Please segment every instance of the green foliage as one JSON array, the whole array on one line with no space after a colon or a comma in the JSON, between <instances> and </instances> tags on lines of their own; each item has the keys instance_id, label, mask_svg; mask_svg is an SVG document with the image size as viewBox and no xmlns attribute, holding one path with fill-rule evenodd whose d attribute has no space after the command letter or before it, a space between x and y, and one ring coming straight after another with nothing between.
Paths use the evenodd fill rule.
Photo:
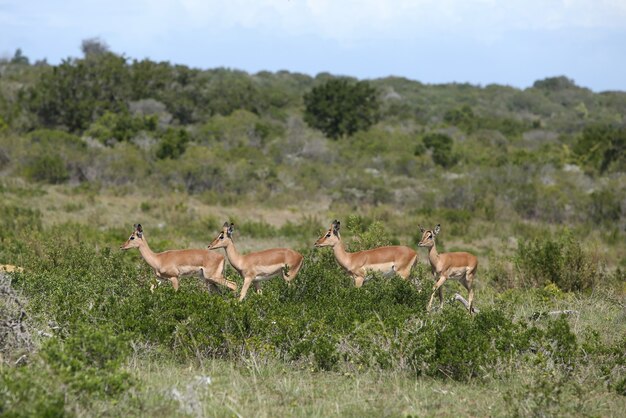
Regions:
<instances>
[{"instance_id":1,"label":"green foliage","mask_svg":"<svg viewBox=\"0 0 626 418\"><path fill-rule=\"evenodd\" d=\"M578 291L592 288L597 283L601 270L598 261L581 247L578 239L571 232L567 232L558 238L554 239L547 237L520 242L515 257L515 266L520 277L520 284L525 287L538 286L542 287L552 282L564 291Z\"/></svg>"},{"instance_id":2,"label":"green foliage","mask_svg":"<svg viewBox=\"0 0 626 418\"><path fill-rule=\"evenodd\" d=\"M94 138L105 144L110 144L121 141L128 141L141 130L152 131L156 131L157 119L155 116L138 117L132 117L128 111L122 111L115 113L106 110L103 115L98 118L95 122L90 125L85 134Z\"/></svg>"},{"instance_id":3,"label":"green foliage","mask_svg":"<svg viewBox=\"0 0 626 418\"><path fill-rule=\"evenodd\" d=\"M70 177L64 161L61 156L52 154L53 155L43 155L33 158L24 168L24 176L28 179L32 181L49 183L50 184L57 184L65 182Z\"/></svg>"},{"instance_id":4,"label":"green foliage","mask_svg":"<svg viewBox=\"0 0 626 418\"><path fill-rule=\"evenodd\" d=\"M600 173L608 172L622 171L626 170L626 128L622 126L618 126L602 124L595 124L586 127L577 141L573 149L574 152L579 159L590 168Z\"/></svg>"},{"instance_id":5,"label":"green foliage","mask_svg":"<svg viewBox=\"0 0 626 418\"><path fill-rule=\"evenodd\" d=\"M39 231L42 227L42 213L37 209L5 204L0 204L0 238L4 238L21 232L30 231Z\"/></svg>"},{"instance_id":6,"label":"green foliage","mask_svg":"<svg viewBox=\"0 0 626 418\"><path fill-rule=\"evenodd\" d=\"M550 77L540 80L535 81L533 85L534 88L549 91L556 91L568 89L577 87L574 81L564 76L559 76L555 77Z\"/></svg>"},{"instance_id":7,"label":"green foliage","mask_svg":"<svg viewBox=\"0 0 626 418\"><path fill-rule=\"evenodd\" d=\"M304 95L305 110L304 119L311 127L321 130L328 137L334 139L344 136L350 136L361 130L366 130L378 121L379 115L379 103L376 89L370 86L368 82L362 81L353 84L344 79L332 79L314 88L308 93Z\"/></svg>"},{"instance_id":8,"label":"green foliage","mask_svg":"<svg viewBox=\"0 0 626 418\"><path fill-rule=\"evenodd\" d=\"M188 132L183 129L168 129L159 143L156 152L157 158L162 159L178 159L185 151L190 138Z\"/></svg>"},{"instance_id":9,"label":"green foliage","mask_svg":"<svg viewBox=\"0 0 626 418\"><path fill-rule=\"evenodd\" d=\"M477 125L477 120L472 109L470 105L465 105L461 107L449 110L444 114L444 121L463 130L468 133L472 133L476 129Z\"/></svg>"},{"instance_id":10,"label":"green foliage","mask_svg":"<svg viewBox=\"0 0 626 418\"><path fill-rule=\"evenodd\" d=\"M23 367L14 369L5 369L0 372L0 414L4 417L58 417L73 416L65 411L66 395L59 383L44 369L32 367Z\"/></svg>"},{"instance_id":11,"label":"green foliage","mask_svg":"<svg viewBox=\"0 0 626 418\"><path fill-rule=\"evenodd\" d=\"M458 158L453 151L453 146L454 142L452 138L445 134L439 133L431 133L424 136L423 141L425 147L432 150L432 158L435 163L445 168L449 168L457 163Z\"/></svg>"},{"instance_id":12,"label":"green foliage","mask_svg":"<svg viewBox=\"0 0 626 418\"><path fill-rule=\"evenodd\" d=\"M130 351L130 347L126 338L122 335L115 335L111 328L80 325L72 330L72 334L66 338L53 338L46 342L42 350L41 355L54 373L73 390L78 393L83 392L93 395L102 396L114 396L122 393L132 386L132 380L129 374L119 370Z\"/></svg>"},{"instance_id":13,"label":"green foliage","mask_svg":"<svg viewBox=\"0 0 626 418\"><path fill-rule=\"evenodd\" d=\"M128 74L126 68L126 59L111 53L106 53L93 58L78 60L67 59L50 71L43 74L39 82L29 90L27 101L29 107L38 117L44 127L64 126L73 132L78 132L87 128L91 122L108 110L116 112L126 109L124 101L127 97Z\"/></svg>"}]
</instances>

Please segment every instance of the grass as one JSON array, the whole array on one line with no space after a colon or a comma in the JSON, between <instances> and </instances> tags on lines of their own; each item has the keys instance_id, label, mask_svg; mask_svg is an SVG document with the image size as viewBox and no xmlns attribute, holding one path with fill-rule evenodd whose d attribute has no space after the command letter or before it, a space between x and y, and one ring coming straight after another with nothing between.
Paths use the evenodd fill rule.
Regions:
<instances>
[{"instance_id":1,"label":"grass","mask_svg":"<svg viewBox=\"0 0 626 418\"><path fill-rule=\"evenodd\" d=\"M127 369L142 382L141 388L114 405L107 403L96 404L84 414L92 416L128 416L137 414L137 401L141 406L141 415L157 417L178 416L200 416L213 417L230 416L253 417L293 416L392 417L425 416L439 417L506 416L537 416L538 408L545 413L541 416L590 416L619 417L626 404L626 399L601 387L587 388L581 393L575 389L586 382L560 382L558 388L540 387L542 378L533 371L523 370L508 378L466 383L428 378L416 378L407 373L368 370L354 373L314 372L306 369L287 367L283 364L263 361L253 358L239 364L217 360L209 360L200 364L179 365L175 363L147 360L139 354ZM555 396L552 402L543 399Z\"/></svg>"}]
</instances>

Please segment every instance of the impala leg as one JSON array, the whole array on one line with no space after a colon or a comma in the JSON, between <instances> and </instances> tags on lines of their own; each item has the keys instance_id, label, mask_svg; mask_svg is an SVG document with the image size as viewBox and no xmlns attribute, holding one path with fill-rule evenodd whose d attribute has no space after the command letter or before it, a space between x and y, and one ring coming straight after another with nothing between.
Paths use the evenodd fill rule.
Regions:
<instances>
[{"instance_id":1,"label":"impala leg","mask_svg":"<svg viewBox=\"0 0 626 418\"><path fill-rule=\"evenodd\" d=\"M225 286L235 292L237 291L237 285L235 282L228 280L220 273L219 277L217 272L214 272L213 277L207 276L206 270L202 269L202 274L204 278L207 283L211 282L217 284Z\"/></svg>"},{"instance_id":2,"label":"impala leg","mask_svg":"<svg viewBox=\"0 0 626 418\"><path fill-rule=\"evenodd\" d=\"M249 288L253 281L253 277L245 277L244 280L244 282L242 286L241 293L239 299L239 301L242 301L245 297Z\"/></svg>"},{"instance_id":3,"label":"impala leg","mask_svg":"<svg viewBox=\"0 0 626 418\"><path fill-rule=\"evenodd\" d=\"M177 277L170 277L169 279L172 284L175 291L178 291L179 286L179 282Z\"/></svg>"},{"instance_id":4,"label":"impala leg","mask_svg":"<svg viewBox=\"0 0 626 418\"><path fill-rule=\"evenodd\" d=\"M254 281L253 284L255 288L257 294L262 294L261 283L258 281Z\"/></svg>"},{"instance_id":5,"label":"impala leg","mask_svg":"<svg viewBox=\"0 0 626 418\"><path fill-rule=\"evenodd\" d=\"M354 281L355 279L355 287L358 288L362 287L363 284L365 280L366 279L362 276L355 276Z\"/></svg>"},{"instance_id":6,"label":"impala leg","mask_svg":"<svg viewBox=\"0 0 626 418\"><path fill-rule=\"evenodd\" d=\"M466 288L468 289L468 305L469 305L468 309L470 314L474 313L473 312L473 307L474 291L473 286L474 274L472 273L468 273L466 279L465 283L464 283Z\"/></svg>"},{"instance_id":7,"label":"impala leg","mask_svg":"<svg viewBox=\"0 0 626 418\"><path fill-rule=\"evenodd\" d=\"M442 275L433 287L433 292L431 295L429 303L427 309L428 312L430 312L432 305L433 300L435 295L440 287L445 283L446 279L446 277Z\"/></svg>"},{"instance_id":8,"label":"impala leg","mask_svg":"<svg viewBox=\"0 0 626 418\"><path fill-rule=\"evenodd\" d=\"M443 309L444 303L444 290L443 286L440 286L438 290L438 295L440 302L440 309Z\"/></svg>"}]
</instances>

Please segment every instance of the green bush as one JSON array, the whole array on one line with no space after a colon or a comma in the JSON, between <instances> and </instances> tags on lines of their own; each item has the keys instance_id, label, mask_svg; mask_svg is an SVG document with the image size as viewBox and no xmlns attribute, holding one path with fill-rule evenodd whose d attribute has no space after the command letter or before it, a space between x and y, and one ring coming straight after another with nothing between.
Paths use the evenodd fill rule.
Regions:
<instances>
[{"instance_id":1,"label":"green bush","mask_svg":"<svg viewBox=\"0 0 626 418\"><path fill-rule=\"evenodd\" d=\"M590 289L598 282L601 270L598 260L591 254L582 248L578 239L571 232L567 231L556 239L546 238L540 238L529 241L521 241L515 254L514 261L521 285L525 287L543 287L550 283L557 285L563 291L578 291Z\"/></svg>"},{"instance_id":2,"label":"green bush","mask_svg":"<svg viewBox=\"0 0 626 418\"><path fill-rule=\"evenodd\" d=\"M25 177L32 181L49 183L50 184L57 184L65 182L70 177L64 161L59 155L49 154L47 155L41 155L34 158L28 162L24 169L24 173Z\"/></svg>"},{"instance_id":3,"label":"green bush","mask_svg":"<svg viewBox=\"0 0 626 418\"><path fill-rule=\"evenodd\" d=\"M453 139L447 135L440 133L431 133L424 136L423 141L425 147L432 150L432 158L434 163L445 168L451 167L457 163L458 158L453 151Z\"/></svg>"},{"instance_id":4,"label":"green bush","mask_svg":"<svg viewBox=\"0 0 626 418\"><path fill-rule=\"evenodd\" d=\"M124 335L116 335L110 327L99 327L80 325L67 337L62 339L58 337L48 340L44 346L41 353L47 364L55 374L74 391L78 393L82 392L103 397L115 396L126 391L132 384L132 379L130 375L120 369L130 350L129 344Z\"/></svg>"}]
</instances>

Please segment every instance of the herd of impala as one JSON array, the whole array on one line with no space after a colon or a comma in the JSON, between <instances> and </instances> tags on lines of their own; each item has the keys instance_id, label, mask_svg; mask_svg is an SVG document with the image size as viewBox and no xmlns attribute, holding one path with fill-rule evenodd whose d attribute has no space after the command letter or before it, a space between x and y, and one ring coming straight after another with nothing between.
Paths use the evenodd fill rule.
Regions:
<instances>
[{"instance_id":1,"label":"herd of impala","mask_svg":"<svg viewBox=\"0 0 626 418\"><path fill-rule=\"evenodd\" d=\"M143 258L154 270L158 279L170 281L176 291L179 285L178 278L185 275L197 274L204 279L209 291L218 290L217 285L224 285L236 293L238 284L223 277L225 257L215 252L199 249L172 250L159 253L153 252L148 245L141 224L136 224L130 237L120 248L124 250L138 248ZM251 284L253 284L257 293L261 293L260 282L281 274L288 284L295 278L303 264L303 256L294 250L283 248L276 248L245 254L238 253L232 238L235 224L226 222L215 239L208 245L208 249L224 248L227 260L243 279L239 300L244 299ZM337 262L353 277L356 288L362 286L370 270L387 274L396 274L406 280L418 258L416 251L406 246L387 246L351 253L346 251L340 235L340 222L335 219L327 231L315 243L315 247L332 247ZM438 293L440 306L443 307L443 285L447 279L458 280L468 291L469 312L473 313L473 281L476 273L478 262L475 256L466 252L437 253L435 238L440 233L440 224L432 230L421 228L422 236L418 246L428 248L428 259L436 282L427 308L430 312L435 294Z\"/></svg>"}]
</instances>

